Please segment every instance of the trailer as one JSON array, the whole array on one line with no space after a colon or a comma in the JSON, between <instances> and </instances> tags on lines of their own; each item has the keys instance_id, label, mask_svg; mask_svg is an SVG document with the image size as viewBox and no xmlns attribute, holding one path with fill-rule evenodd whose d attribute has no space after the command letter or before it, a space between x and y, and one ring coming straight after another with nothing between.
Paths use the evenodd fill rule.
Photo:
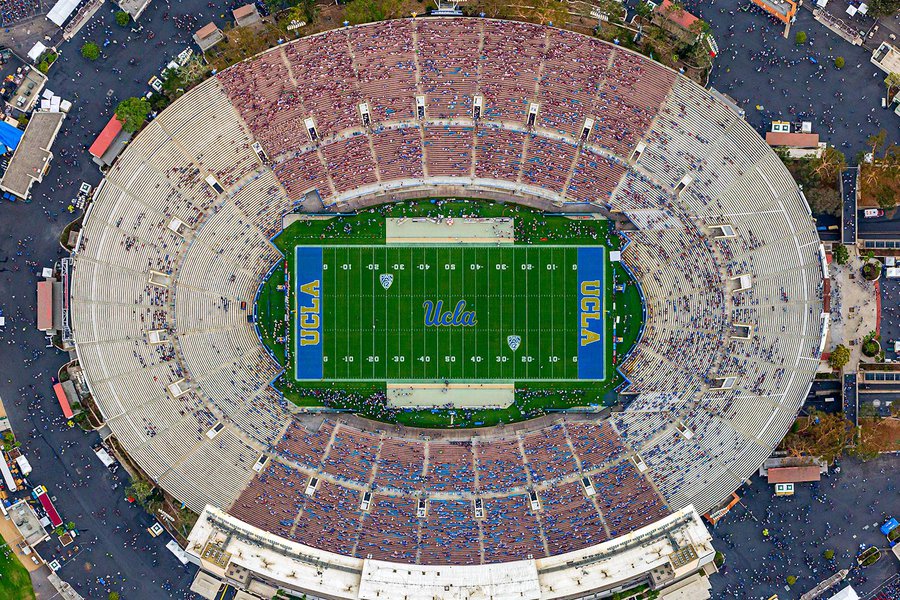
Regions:
<instances>
[{"instance_id":1,"label":"trailer","mask_svg":"<svg viewBox=\"0 0 900 600\"><path fill-rule=\"evenodd\" d=\"M46 487L42 486L38 486L33 489L32 496L37 500L38 500L49 518L51 524L54 528L62 526L63 522L50 498Z\"/></svg>"}]
</instances>

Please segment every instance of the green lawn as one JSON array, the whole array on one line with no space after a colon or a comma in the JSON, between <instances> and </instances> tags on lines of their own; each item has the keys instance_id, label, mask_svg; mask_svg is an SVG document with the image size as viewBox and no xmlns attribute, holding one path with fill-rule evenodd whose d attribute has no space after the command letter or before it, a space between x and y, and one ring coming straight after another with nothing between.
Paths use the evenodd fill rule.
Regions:
<instances>
[{"instance_id":1,"label":"green lawn","mask_svg":"<svg viewBox=\"0 0 900 600\"><path fill-rule=\"evenodd\" d=\"M29 574L12 550L4 544L0 553L0 598L12 600L34 600L35 596Z\"/></svg>"},{"instance_id":2,"label":"green lawn","mask_svg":"<svg viewBox=\"0 0 900 600\"><path fill-rule=\"evenodd\" d=\"M578 340L577 286L565 278L571 274L574 246L603 246L610 250L619 249L619 238L610 234L608 222L551 216L520 206L483 201L408 202L379 207L356 215L293 223L273 241L286 257L262 288L256 306L258 324L264 341L286 370L276 384L290 401L302 406L328 406L352 411L375 419L427 427L489 425L532 418L550 409L615 403L614 389L624 381L614 369L613 352L621 358L635 342L642 318L638 290L619 263L607 263L605 309L606 378L601 381L577 380L577 365L573 362ZM293 274L295 246L321 246L326 268L323 272L323 381L296 381L288 344L295 342L291 312L294 282L285 287L285 272ZM402 411L385 407L384 379L413 379L514 380L517 392L515 404L506 410ZM453 246L412 248L384 246L386 216L477 216L512 216L516 222L516 245L508 247ZM475 307L478 323L476 327L425 327L423 301L443 299L446 305L465 298L468 307ZM516 284L509 278L500 286L495 278L502 263L515 272ZM520 335L523 344L513 353L507 345L507 335ZM379 275L389 271L395 280L386 291L379 283ZM624 291L613 294L614 282L625 283ZM346 311L338 320L335 309ZM620 343L614 345L613 327ZM548 309L554 297L560 302Z\"/></svg>"}]
</instances>

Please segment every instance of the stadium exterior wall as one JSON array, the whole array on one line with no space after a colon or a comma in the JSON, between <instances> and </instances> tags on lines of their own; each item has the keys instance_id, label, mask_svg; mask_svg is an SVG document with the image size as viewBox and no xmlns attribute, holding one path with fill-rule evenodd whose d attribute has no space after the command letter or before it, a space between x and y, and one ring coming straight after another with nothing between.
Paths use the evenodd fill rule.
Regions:
<instances>
[{"instance_id":1,"label":"stadium exterior wall","mask_svg":"<svg viewBox=\"0 0 900 600\"><path fill-rule=\"evenodd\" d=\"M476 597L488 597L494 600L564 600L593 597L600 598L634 585L647 583L652 589L662 589L710 567L715 553L710 535L694 507L690 506L629 534L594 546L552 557L476 566L430 565L411 565L348 557L317 549L274 536L208 505L189 535L186 550L192 561L206 571L238 587L247 588L255 582L330 600L379 600L402 597L408 600L460 600ZM210 548L221 559L217 564L204 558ZM687 551L690 561L678 560L673 554Z\"/></svg>"}]
</instances>

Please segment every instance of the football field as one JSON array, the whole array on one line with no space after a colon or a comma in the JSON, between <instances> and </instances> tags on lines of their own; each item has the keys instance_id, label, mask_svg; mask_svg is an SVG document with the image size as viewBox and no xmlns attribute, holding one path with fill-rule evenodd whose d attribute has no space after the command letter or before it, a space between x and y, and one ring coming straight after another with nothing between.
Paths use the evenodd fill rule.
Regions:
<instances>
[{"instance_id":1,"label":"football field","mask_svg":"<svg viewBox=\"0 0 900 600\"><path fill-rule=\"evenodd\" d=\"M357 245L295 246L293 282L296 322L294 341L295 378L299 381L598 381L606 379L608 257L603 246L550 245Z\"/></svg>"}]
</instances>

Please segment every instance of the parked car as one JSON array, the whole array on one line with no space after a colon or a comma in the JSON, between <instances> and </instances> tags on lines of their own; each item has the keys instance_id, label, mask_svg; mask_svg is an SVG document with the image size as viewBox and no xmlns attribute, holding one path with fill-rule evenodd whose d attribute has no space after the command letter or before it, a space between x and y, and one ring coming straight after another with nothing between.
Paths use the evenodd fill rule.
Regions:
<instances>
[{"instance_id":1,"label":"parked car","mask_svg":"<svg viewBox=\"0 0 900 600\"><path fill-rule=\"evenodd\" d=\"M876 218L884 216L884 210L871 208L872 209L864 209L863 214L864 218Z\"/></svg>"}]
</instances>

